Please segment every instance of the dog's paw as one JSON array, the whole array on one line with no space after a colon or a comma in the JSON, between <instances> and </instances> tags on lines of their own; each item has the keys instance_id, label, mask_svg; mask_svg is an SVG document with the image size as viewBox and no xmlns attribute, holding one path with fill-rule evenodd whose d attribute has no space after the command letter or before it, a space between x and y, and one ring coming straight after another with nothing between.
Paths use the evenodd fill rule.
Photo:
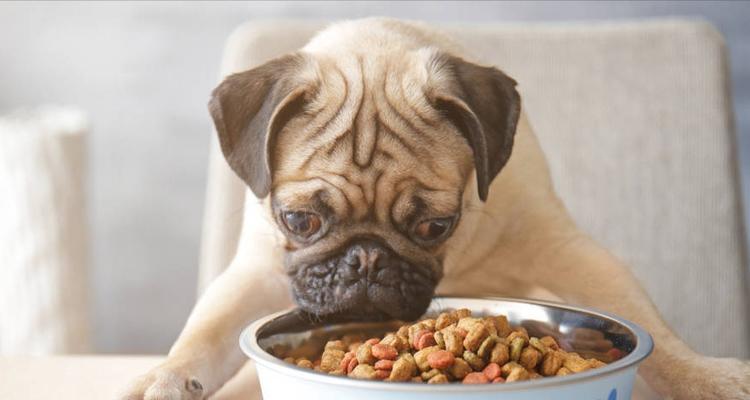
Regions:
<instances>
[{"instance_id":1,"label":"dog's paw","mask_svg":"<svg viewBox=\"0 0 750 400\"><path fill-rule=\"evenodd\" d=\"M745 400L750 399L750 362L736 359L703 357L697 360L693 367L688 370L681 381L674 388L673 399L678 400L708 399L725 400Z\"/></svg>"},{"instance_id":2,"label":"dog's paw","mask_svg":"<svg viewBox=\"0 0 750 400\"><path fill-rule=\"evenodd\" d=\"M173 367L166 365L161 365L134 380L131 384L118 393L116 400L199 400L203 398L204 390L200 381L185 368Z\"/></svg>"}]
</instances>

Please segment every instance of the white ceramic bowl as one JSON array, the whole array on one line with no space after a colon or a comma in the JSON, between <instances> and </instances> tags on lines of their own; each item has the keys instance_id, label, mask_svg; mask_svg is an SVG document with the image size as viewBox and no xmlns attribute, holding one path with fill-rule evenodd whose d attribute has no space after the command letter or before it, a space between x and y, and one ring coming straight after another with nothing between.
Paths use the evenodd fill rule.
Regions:
<instances>
[{"instance_id":1,"label":"white ceramic bowl","mask_svg":"<svg viewBox=\"0 0 750 400\"><path fill-rule=\"evenodd\" d=\"M323 323L297 310L276 313L255 321L244 330L240 338L241 348L256 364L264 400L349 400L412 399L416 400L455 399L539 400L544 399L571 400L617 400L630 399L638 364L652 352L653 344L650 335L637 325L618 317L598 311L549 302L499 298L473 298L439 297L434 299L426 315L435 315L445 309L469 308L475 315L506 315L512 324L524 326L532 336L554 335L564 347L591 356L604 355L605 348L596 349L591 347L591 341L579 340L582 332L599 331L625 356L604 367L562 377L551 377L534 380L500 384L472 385L453 384L445 385L429 385L421 383L402 383L359 380L322 374L288 364L266 351L277 345L297 346L304 342L322 347L327 337L366 330L370 333L381 333L393 328L393 323Z\"/></svg>"}]
</instances>

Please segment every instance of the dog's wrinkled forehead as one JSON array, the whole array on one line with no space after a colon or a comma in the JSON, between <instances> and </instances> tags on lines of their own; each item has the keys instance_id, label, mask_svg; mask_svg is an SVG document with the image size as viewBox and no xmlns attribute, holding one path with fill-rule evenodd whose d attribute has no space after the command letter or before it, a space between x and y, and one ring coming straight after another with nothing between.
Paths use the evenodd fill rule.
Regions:
<instances>
[{"instance_id":1,"label":"dog's wrinkled forehead","mask_svg":"<svg viewBox=\"0 0 750 400\"><path fill-rule=\"evenodd\" d=\"M414 199L420 199L437 213L453 213L459 208L460 193L472 168L472 150L454 126L445 122L439 111L431 106L422 89L420 73L402 64L383 59L364 67L362 59L352 58L347 60L320 64L320 80L315 97L305 109L289 120L277 135L272 151L271 165L274 196L279 202L292 205L322 192L342 218L353 220L372 218L383 221L403 218L415 204Z\"/></svg>"},{"instance_id":2,"label":"dog's wrinkled forehead","mask_svg":"<svg viewBox=\"0 0 750 400\"><path fill-rule=\"evenodd\" d=\"M341 55L327 57L300 52L281 57L251 70L230 76L215 91L209 106L217 128L222 149L230 165L259 198L289 182L319 179L339 189L348 201L359 198L358 204L351 204L353 216L364 212L378 203L378 184L397 189L411 185L410 191L456 191L474 166L480 198L486 200L490 182L509 158L520 108L519 98L514 81L495 68L480 66L426 47L405 54ZM388 190L395 196L404 190Z\"/></svg>"}]
</instances>

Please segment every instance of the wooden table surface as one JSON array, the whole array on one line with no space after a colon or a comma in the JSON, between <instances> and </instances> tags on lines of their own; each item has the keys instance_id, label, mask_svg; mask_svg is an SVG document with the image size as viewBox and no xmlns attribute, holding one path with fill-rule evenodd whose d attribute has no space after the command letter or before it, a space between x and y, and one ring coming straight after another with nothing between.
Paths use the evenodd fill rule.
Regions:
<instances>
[{"instance_id":1,"label":"wooden table surface","mask_svg":"<svg viewBox=\"0 0 750 400\"><path fill-rule=\"evenodd\" d=\"M131 379L143 373L159 363L164 358L153 356L91 356L33 357L0 357L0 400L103 400L114 399L114 395ZM246 400L259 398L253 383L254 368L249 362L246 367L217 393L210 400ZM640 378L636 382L633 400L659 400Z\"/></svg>"}]
</instances>

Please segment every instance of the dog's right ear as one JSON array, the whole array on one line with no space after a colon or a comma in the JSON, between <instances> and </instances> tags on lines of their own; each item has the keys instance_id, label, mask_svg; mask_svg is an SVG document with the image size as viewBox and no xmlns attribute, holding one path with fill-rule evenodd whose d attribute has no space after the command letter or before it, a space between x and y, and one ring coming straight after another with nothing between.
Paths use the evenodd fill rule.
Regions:
<instances>
[{"instance_id":1,"label":"dog's right ear","mask_svg":"<svg viewBox=\"0 0 750 400\"><path fill-rule=\"evenodd\" d=\"M306 94L311 92L311 83L303 80L301 72L310 60L309 56L299 53L292 53L272 60L253 69L226 77L220 85L214 89L208 106L217 131L221 149L229 165L234 171L250 188L259 199L268 195L271 189L271 168L270 151L275 135L302 107L306 99Z\"/></svg>"}]
</instances>

